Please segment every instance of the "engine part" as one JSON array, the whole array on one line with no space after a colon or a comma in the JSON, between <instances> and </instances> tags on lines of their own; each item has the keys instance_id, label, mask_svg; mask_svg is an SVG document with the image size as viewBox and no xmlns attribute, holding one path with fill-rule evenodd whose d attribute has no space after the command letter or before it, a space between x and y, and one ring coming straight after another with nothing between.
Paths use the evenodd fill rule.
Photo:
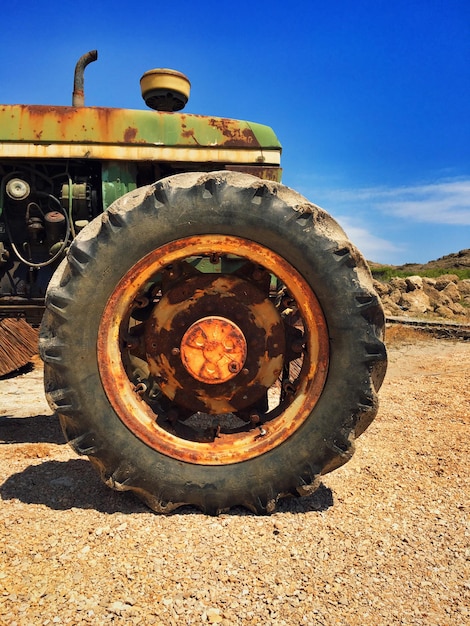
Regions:
<instances>
[{"instance_id":1,"label":"engine part","mask_svg":"<svg viewBox=\"0 0 470 626\"><path fill-rule=\"evenodd\" d=\"M65 215L58 211L48 211L44 216L44 225L46 233L47 238L49 243L56 243L64 239L66 231L66 220Z\"/></svg>"},{"instance_id":2,"label":"engine part","mask_svg":"<svg viewBox=\"0 0 470 626\"><path fill-rule=\"evenodd\" d=\"M6 183L5 188L6 193L10 199L18 201L22 201L27 199L30 194L30 187L29 183L21 179L17 178L12 178Z\"/></svg>"}]
</instances>

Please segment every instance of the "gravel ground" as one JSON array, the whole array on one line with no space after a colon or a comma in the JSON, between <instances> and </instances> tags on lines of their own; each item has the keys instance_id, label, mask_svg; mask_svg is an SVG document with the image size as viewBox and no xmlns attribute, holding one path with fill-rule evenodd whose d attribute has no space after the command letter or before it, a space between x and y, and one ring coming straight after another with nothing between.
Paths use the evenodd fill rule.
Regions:
<instances>
[{"instance_id":1,"label":"gravel ground","mask_svg":"<svg viewBox=\"0 0 470 626\"><path fill-rule=\"evenodd\" d=\"M470 432L470 343L410 337L394 341L389 348L390 369L381 392L381 409L378 418L358 442L356 455L350 463L325 478L318 492L312 496L283 502L272 517L257 517L240 508L214 519L188 507L168 517L153 514L130 494L113 492L102 484L86 460L77 457L63 442L62 434L43 397L39 362L28 374L0 380L0 494L1 500L0 625L94 624L163 624L362 625L417 624L429 626L462 625L470 622L469 436Z\"/></svg>"}]
</instances>

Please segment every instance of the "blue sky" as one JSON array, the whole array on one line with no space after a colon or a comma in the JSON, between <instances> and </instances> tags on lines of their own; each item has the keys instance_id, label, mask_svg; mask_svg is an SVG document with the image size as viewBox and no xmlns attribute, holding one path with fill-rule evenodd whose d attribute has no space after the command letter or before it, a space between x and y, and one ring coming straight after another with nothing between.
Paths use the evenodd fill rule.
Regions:
<instances>
[{"instance_id":1,"label":"blue sky","mask_svg":"<svg viewBox=\"0 0 470 626\"><path fill-rule=\"evenodd\" d=\"M470 2L466 0L339 0L222 2L103 1L68 3L50 1L6 0L2 6L2 62L0 66L0 103L70 104L74 65L80 55L92 49L99 49L99 60L86 70L86 105L143 108L138 82L143 72L154 67L171 67L187 74L193 86L186 112L251 120L272 126L283 145L283 181L329 211L340 223L369 260L387 263L425 262L470 246Z\"/></svg>"}]
</instances>

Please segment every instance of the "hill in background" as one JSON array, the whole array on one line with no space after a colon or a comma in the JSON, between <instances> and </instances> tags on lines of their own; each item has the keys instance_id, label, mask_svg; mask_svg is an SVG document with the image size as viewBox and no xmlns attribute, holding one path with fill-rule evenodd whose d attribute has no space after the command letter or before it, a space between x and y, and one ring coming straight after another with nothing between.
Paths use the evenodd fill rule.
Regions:
<instances>
[{"instance_id":1,"label":"hill in background","mask_svg":"<svg viewBox=\"0 0 470 626\"><path fill-rule=\"evenodd\" d=\"M378 264L374 262L369 262L369 266L374 277L378 280L387 281L394 277L403 277L415 275L430 277L438 277L443 274L454 274L461 280L466 279L470 279L470 249L464 249L456 253L452 253L428 262L424 264L408 263L399 266Z\"/></svg>"},{"instance_id":2,"label":"hill in background","mask_svg":"<svg viewBox=\"0 0 470 626\"><path fill-rule=\"evenodd\" d=\"M397 267L397 269L408 271L408 270L419 273L424 270L441 269L446 270L446 272L453 270L461 270L470 269L470 249L465 249L455 253L449 254L424 264L416 264L410 263Z\"/></svg>"},{"instance_id":3,"label":"hill in background","mask_svg":"<svg viewBox=\"0 0 470 626\"><path fill-rule=\"evenodd\" d=\"M412 317L450 320L466 324L470 323L470 249L465 249L455 253L450 254L424 264L416 264L410 263L399 266L382 265L375 263L369 263L375 286L381 298L387 317Z\"/></svg>"}]
</instances>

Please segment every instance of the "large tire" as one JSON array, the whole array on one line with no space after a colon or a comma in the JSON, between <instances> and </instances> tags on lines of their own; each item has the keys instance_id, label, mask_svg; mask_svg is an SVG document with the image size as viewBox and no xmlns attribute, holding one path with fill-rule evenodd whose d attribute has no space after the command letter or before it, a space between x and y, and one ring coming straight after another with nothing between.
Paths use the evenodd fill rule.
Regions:
<instances>
[{"instance_id":1,"label":"large tire","mask_svg":"<svg viewBox=\"0 0 470 626\"><path fill-rule=\"evenodd\" d=\"M310 494L318 485L320 476L351 459L355 439L371 423L378 409L377 393L386 370L386 353L383 342L384 317L366 262L329 214L286 187L244 174L218 172L178 174L123 196L78 235L49 285L40 337L40 351L45 364L45 387L50 406L58 412L66 438L78 454L87 454L107 485L118 490L132 490L157 512L167 512L189 503L212 515L241 504L258 513L271 513L280 496Z\"/></svg>"}]
</instances>

